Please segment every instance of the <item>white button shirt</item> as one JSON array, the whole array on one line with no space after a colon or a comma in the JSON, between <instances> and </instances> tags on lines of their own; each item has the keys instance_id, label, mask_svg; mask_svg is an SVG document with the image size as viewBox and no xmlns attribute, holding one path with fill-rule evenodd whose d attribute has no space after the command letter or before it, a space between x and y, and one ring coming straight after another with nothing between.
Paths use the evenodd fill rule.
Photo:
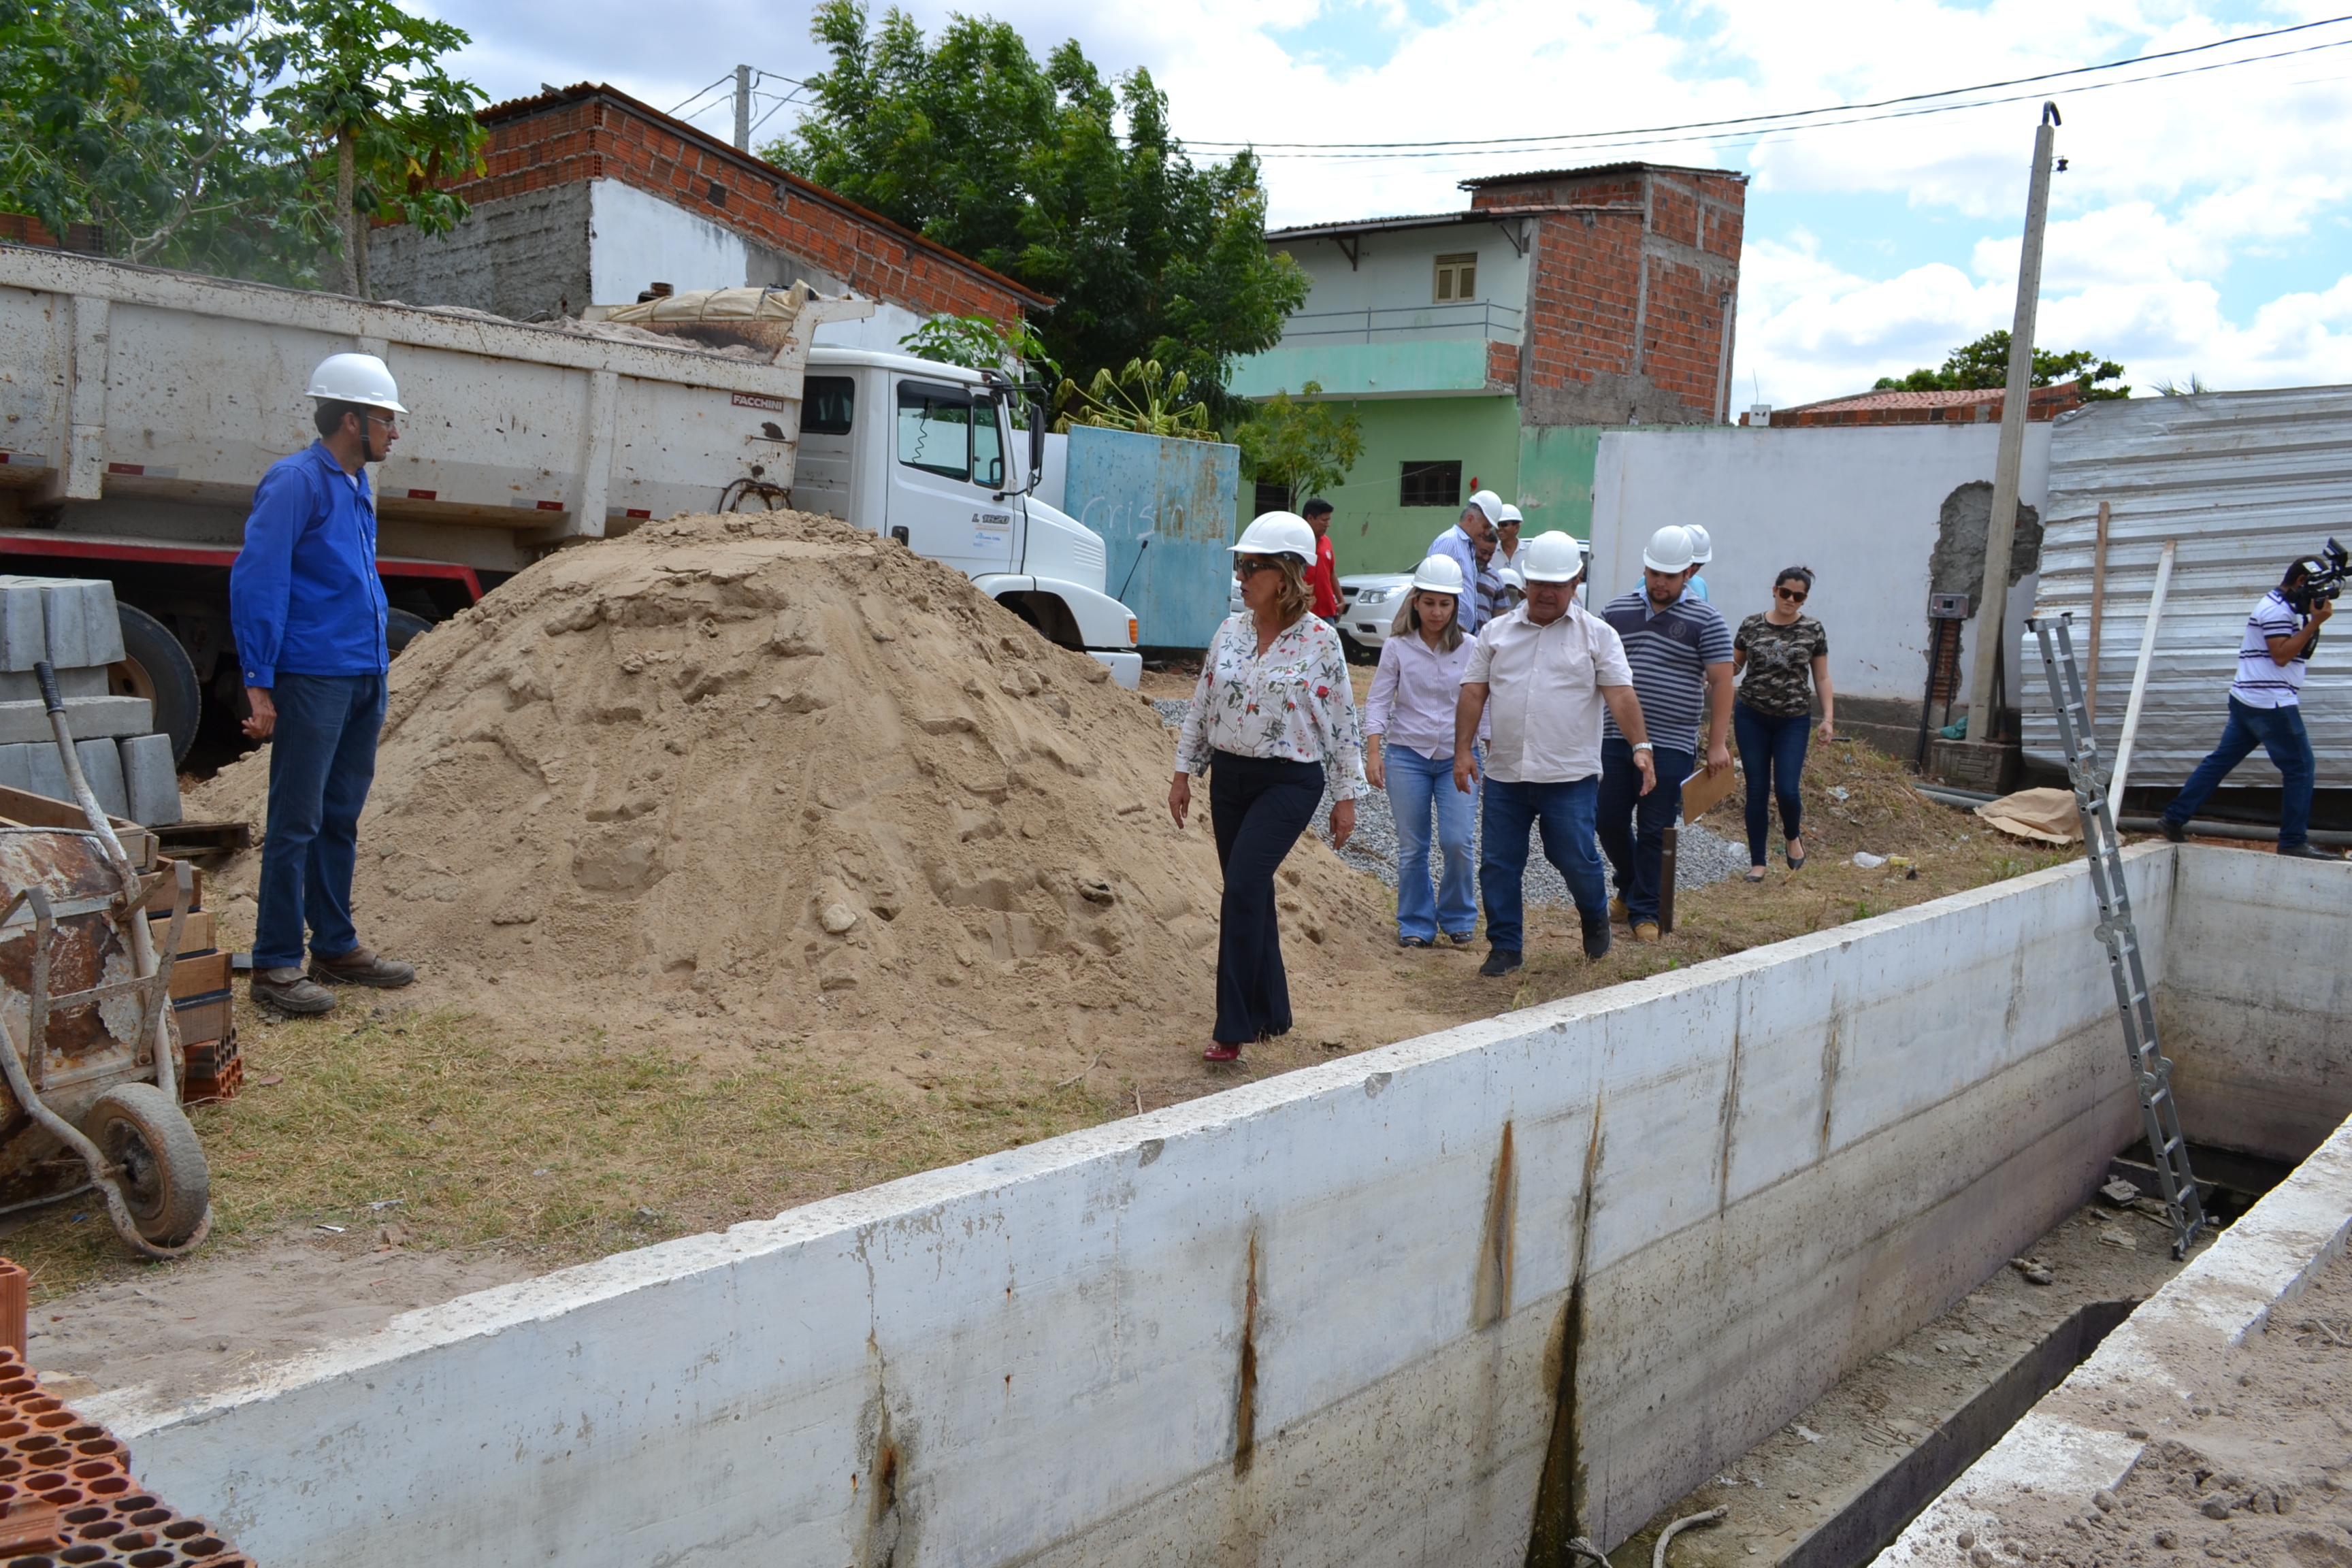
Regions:
<instances>
[{"instance_id":1,"label":"white button shirt","mask_svg":"<svg viewBox=\"0 0 2352 1568\"><path fill-rule=\"evenodd\" d=\"M1492 732L1486 772L1500 783L1570 783L1601 774L1604 686L1632 686L1633 673L1618 633L1573 602L1560 617L1543 626L1530 621L1524 604L1481 630L1461 679L1487 685Z\"/></svg>"}]
</instances>

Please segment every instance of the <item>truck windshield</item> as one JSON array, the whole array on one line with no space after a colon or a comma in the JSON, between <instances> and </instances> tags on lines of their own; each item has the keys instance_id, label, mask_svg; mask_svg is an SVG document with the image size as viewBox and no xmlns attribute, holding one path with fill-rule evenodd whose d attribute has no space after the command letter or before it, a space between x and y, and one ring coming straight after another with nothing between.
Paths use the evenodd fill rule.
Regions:
<instances>
[{"instance_id":1,"label":"truck windshield","mask_svg":"<svg viewBox=\"0 0 2352 1568\"><path fill-rule=\"evenodd\" d=\"M898 387L897 449L900 464L961 481L972 478L974 435L973 403L965 388L901 380ZM983 406L982 422L988 428L984 438L1001 475L1002 458L993 426L992 409Z\"/></svg>"}]
</instances>

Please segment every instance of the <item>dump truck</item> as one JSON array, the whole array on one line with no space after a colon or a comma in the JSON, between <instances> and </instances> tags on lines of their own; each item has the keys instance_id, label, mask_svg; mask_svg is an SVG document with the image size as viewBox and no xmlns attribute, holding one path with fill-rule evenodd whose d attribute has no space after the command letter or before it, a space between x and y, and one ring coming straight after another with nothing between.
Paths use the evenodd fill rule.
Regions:
<instances>
[{"instance_id":1,"label":"dump truck","mask_svg":"<svg viewBox=\"0 0 2352 1568\"><path fill-rule=\"evenodd\" d=\"M0 245L0 573L109 579L121 607L126 658L110 671L119 693L146 698L184 757L209 705L226 721L242 717L244 696L229 628L227 582L255 485L272 462L314 439L307 375L328 353L356 350L385 359L411 411L396 447L375 472L380 558L395 649L551 551L689 511L786 506L831 514L954 565L1052 641L1093 654L1129 687L1139 679L1136 618L1107 592L1102 539L1030 493L1042 475L1044 420L1034 392L1000 375L893 354L812 346L817 325L871 313L872 301L767 289L594 309L577 321L525 324L464 309L403 305L205 277L39 248Z\"/></svg>"}]
</instances>

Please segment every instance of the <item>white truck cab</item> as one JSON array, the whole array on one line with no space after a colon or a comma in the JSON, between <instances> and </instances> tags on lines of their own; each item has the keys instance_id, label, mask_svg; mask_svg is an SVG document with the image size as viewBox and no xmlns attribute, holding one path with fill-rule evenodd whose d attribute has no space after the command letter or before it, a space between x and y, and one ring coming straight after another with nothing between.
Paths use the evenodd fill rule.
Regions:
<instances>
[{"instance_id":1,"label":"white truck cab","mask_svg":"<svg viewBox=\"0 0 2352 1568\"><path fill-rule=\"evenodd\" d=\"M796 509L831 514L962 571L982 590L1057 644L1085 651L1109 667L1118 684L1133 689L1140 681L1136 617L1106 592L1107 552L1099 536L1032 494L1043 467L1043 411L1001 377L897 353L816 346L809 351L790 501Z\"/></svg>"}]
</instances>

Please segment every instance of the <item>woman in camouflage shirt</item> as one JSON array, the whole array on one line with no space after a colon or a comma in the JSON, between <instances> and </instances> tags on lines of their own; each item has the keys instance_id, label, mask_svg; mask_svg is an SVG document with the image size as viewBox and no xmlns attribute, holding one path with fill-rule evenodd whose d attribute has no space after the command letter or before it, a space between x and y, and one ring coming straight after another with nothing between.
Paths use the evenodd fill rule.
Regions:
<instances>
[{"instance_id":1,"label":"woman in camouflage shirt","mask_svg":"<svg viewBox=\"0 0 2352 1568\"><path fill-rule=\"evenodd\" d=\"M1801 869L1806 858L1801 837L1801 806L1799 787L1808 746L1811 704L1808 676L1822 704L1820 735L1825 742L1834 738L1834 700L1828 669L1826 631L1819 621L1801 614L1814 580L1809 567L1790 566L1776 578L1772 609L1746 617L1734 638L1734 669L1744 677L1736 695L1734 726L1746 781L1746 827L1751 858L1750 882L1764 880L1769 821L1768 795L1778 798L1789 869Z\"/></svg>"}]
</instances>

